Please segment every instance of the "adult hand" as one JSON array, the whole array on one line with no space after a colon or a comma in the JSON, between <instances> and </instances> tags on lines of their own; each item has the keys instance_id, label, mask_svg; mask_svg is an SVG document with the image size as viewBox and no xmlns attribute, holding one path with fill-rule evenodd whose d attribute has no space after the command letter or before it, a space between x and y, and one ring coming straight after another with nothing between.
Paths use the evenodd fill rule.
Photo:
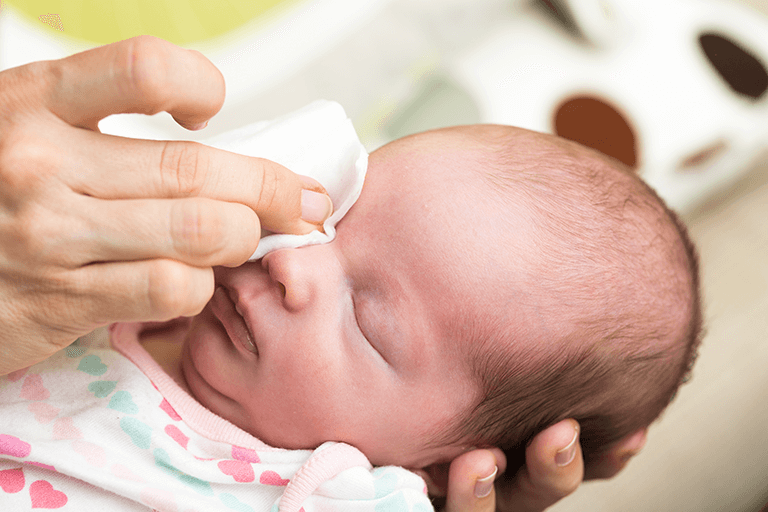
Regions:
<instances>
[{"instance_id":1,"label":"adult hand","mask_svg":"<svg viewBox=\"0 0 768 512\"><path fill-rule=\"evenodd\" d=\"M144 36L101 47L57 61L37 62L0 73L0 327L0 376L43 359L95 328L116 321L159 321L199 313L214 292L212 265L236 266L247 260L258 244L261 226L276 232L307 233L330 214L330 201L321 187L272 162L232 154L195 143L136 140L100 134L97 123L108 115L129 112L151 114L167 110L184 128L199 129L220 109L224 98L224 81L219 71L200 53L179 48L159 39Z\"/></svg>"},{"instance_id":2,"label":"adult hand","mask_svg":"<svg viewBox=\"0 0 768 512\"><path fill-rule=\"evenodd\" d=\"M599 459L590 464L590 471L585 475L581 449L578 439L578 423L573 420L564 420L539 433L526 450L526 465L511 479L497 479L494 486L494 479L504 471L507 464L502 451L495 449L480 449L465 453L451 463L448 478L447 499L444 512L540 512L575 491L584 479L613 477L641 450L646 441L647 431L643 429L618 441ZM435 490L440 488L432 481L427 481Z\"/></svg>"}]
</instances>

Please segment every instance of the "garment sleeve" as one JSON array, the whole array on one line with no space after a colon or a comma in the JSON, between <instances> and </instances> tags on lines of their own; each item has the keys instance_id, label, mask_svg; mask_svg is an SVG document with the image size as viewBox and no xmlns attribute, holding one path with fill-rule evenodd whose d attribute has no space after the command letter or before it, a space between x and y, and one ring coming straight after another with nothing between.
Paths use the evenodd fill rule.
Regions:
<instances>
[{"instance_id":1,"label":"garment sleeve","mask_svg":"<svg viewBox=\"0 0 768 512\"><path fill-rule=\"evenodd\" d=\"M434 512L427 494L426 484L421 477L401 467L387 466L373 468L367 458L357 449L344 443L326 443L318 448L304 465L292 478L283 495L270 512Z\"/></svg>"},{"instance_id":2,"label":"garment sleeve","mask_svg":"<svg viewBox=\"0 0 768 512\"><path fill-rule=\"evenodd\" d=\"M386 466L369 469L361 467L351 468L341 472L333 478L321 484L309 497L302 506L305 512L335 511L344 512L433 512L434 509L427 495L425 483L421 477L400 467Z\"/></svg>"}]
</instances>

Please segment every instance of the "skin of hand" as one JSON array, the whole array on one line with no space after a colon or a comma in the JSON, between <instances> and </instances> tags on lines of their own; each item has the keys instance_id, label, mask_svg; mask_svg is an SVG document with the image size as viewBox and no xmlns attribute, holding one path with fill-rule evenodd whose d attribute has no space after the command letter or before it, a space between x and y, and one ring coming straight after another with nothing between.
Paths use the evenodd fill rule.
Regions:
<instances>
[{"instance_id":1,"label":"skin of hand","mask_svg":"<svg viewBox=\"0 0 768 512\"><path fill-rule=\"evenodd\" d=\"M199 52L182 49L154 37L141 36L52 61L37 62L0 72L0 326L0 376L42 360L99 326L118 321L160 321L199 313L214 293L213 265L238 266L248 259L258 244L262 225L271 231L302 234L317 228L331 214L332 204L319 183L297 175L270 161L237 155L192 142L134 140L101 134L97 123L110 114L168 112L183 127L200 130L223 105L225 86L221 73Z\"/></svg>"},{"instance_id":2,"label":"skin of hand","mask_svg":"<svg viewBox=\"0 0 768 512\"><path fill-rule=\"evenodd\" d=\"M569 419L560 422L539 433L526 449L526 465L510 480L493 480L505 471L506 463L503 452L497 449L478 449L465 453L452 461L447 475L432 474L427 477L430 493L436 495L448 495L443 512L541 512L575 491L584 479L611 478L621 471L632 457L639 453L646 441L648 430L642 429L618 441L601 458L590 465L590 470L586 475L578 436L580 428L575 420Z\"/></svg>"}]
</instances>

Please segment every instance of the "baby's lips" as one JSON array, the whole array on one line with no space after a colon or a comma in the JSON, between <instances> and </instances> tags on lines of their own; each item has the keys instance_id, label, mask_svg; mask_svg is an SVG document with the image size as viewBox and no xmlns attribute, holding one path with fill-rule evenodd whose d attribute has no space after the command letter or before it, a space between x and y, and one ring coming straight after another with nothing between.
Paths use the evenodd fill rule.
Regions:
<instances>
[{"instance_id":1,"label":"baby's lips","mask_svg":"<svg viewBox=\"0 0 768 512\"><path fill-rule=\"evenodd\" d=\"M302 215L302 219L307 222L315 224L322 224L333 212L333 204L322 185L315 180L306 176L299 175L299 177L306 188L302 192L301 203Z\"/></svg>"}]
</instances>

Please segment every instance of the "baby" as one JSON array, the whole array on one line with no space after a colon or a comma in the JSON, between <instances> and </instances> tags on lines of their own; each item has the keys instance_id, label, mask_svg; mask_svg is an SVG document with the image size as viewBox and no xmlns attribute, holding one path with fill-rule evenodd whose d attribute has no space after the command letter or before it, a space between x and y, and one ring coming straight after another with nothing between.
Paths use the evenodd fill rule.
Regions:
<instances>
[{"instance_id":1,"label":"baby","mask_svg":"<svg viewBox=\"0 0 768 512\"><path fill-rule=\"evenodd\" d=\"M338 226L337 238L330 244L269 253L261 262L216 271L218 287L208 307L192 321L180 359L183 380L200 403L271 445L292 448L310 448L328 440L341 440L359 448L374 463L419 468L449 460L473 446L499 446L508 450L519 449L541 429L569 416L580 420L586 461L616 440L650 424L668 404L692 363L700 327L696 257L681 222L638 177L601 155L558 138L503 126L473 126L438 130L398 140L371 153L367 180L360 199Z\"/></svg>"},{"instance_id":2,"label":"baby","mask_svg":"<svg viewBox=\"0 0 768 512\"><path fill-rule=\"evenodd\" d=\"M538 431L569 416L579 420L586 464L614 441L650 424L662 412L690 371L701 328L697 264L693 248L680 221L647 186L618 163L563 139L510 127L481 125L442 129L400 139L371 153L362 196L337 226L336 238L328 244L273 251L259 261L215 270L217 286L212 300L198 316L161 326L117 325L111 343L140 369L122 380L106 378L119 357L91 356L71 346L66 355L80 371L95 376L104 364L104 377L87 385L92 395L110 397L113 419L134 442L145 433L149 460L176 479L196 482L200 496L213 496L232 510L257 510L256 501L273 510L355 510L344 499L374 506L374 498L391 498L376 510L429 510L421 480L409 480L405 472L381 473L357 486L334 479L346 471L390 464L417 470L444 463L473 447L499 446L513 459ZM222 492L206 468L194 473L180 467L183 457L202 467L211 459L231 479L242 484L257 480L277 493L247 504L232 491ZM177 497L97 483L61 462L56 470L159 510L182 510ZM0 405L44 382L51 370L35 371L10 375L0 396ZM6 448L27 442L0 422L0 454L20 462L32 452ZM137 401L133 387L147 387L145 374L155 386L131 414L118 406ZM252 471L294 451L303 454L281 470ZM345 446L330 467L309 479L323 455ZM55 464L38 458L24 472ZM166 427L150 424L162 408ZM298 499L322 494L322 505ZM36 401L35 414L54 413ZM159 453L163 432L173 441Z\"/></svg>"},{"instance_id":3,"label":"baby","mask_svg":"<svg viewBox=\"0 0 768 512\"><path fill-rule=\"evenodd\" d=\"M361 449L375 465L391 463L416 468L451 459L472 446L519 447L544 427L568 416L580 420L586 456L653 421L669 402L689 369L700 327L696 259L681 223L638 178L602 156L560 139L508 127L472 126L429 132L396 141L371 154L367 180L359 201L339 224L337 238L330 244L271 253L260 262L216 271L218 287L208 308L191 323L181 357L182 374L193 395L205 406L271 445L307 449L328 440L342 440Z\"/></svg>"}]
</instances>

